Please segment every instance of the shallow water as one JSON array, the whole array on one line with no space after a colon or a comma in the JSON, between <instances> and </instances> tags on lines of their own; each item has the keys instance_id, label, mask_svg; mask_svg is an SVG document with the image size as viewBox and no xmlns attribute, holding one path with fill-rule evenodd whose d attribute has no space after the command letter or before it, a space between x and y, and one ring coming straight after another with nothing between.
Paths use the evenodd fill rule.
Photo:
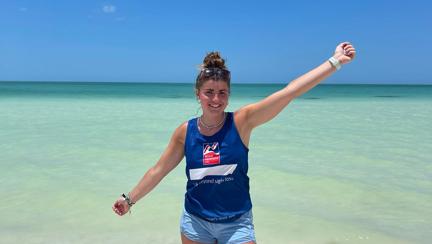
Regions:
<instances>
[{"instance_id":1,"label":"shallow water","mask_svg":"<svg viewBox=\"0 0 432 244\"><path fill-rule=\"evenodd\" d=\"M112 243L122 241L133 243L179 243L179 221L185 189L184 161L175 169L145 198L135 205L130 216L118 217L111 210L112 203L123 192L128 192L157 160L164 149L174 129L183 121L196 116L198 105L192 96L192 84L160 84L4 83L0 84L0 167L0 193L5 197L1 204L0 243ZM252 136L250 146L249 170L256 236L259 243L429 243L432 238L432 114L432 86L356 86L320 85L306 95L295 100L274 120L256 129ZM248 103L255 102L282 87L281 85L234 85L228 110L232 111Z\"/></svg>"}]
</instances>

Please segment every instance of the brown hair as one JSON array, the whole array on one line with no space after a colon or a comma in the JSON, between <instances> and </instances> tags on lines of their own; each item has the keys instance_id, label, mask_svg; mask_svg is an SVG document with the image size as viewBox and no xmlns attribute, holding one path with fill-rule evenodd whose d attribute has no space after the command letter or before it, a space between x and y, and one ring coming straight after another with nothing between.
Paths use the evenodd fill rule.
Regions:
<instances>
[{"instance_id":1,"label":"brown hair","mask_svg":"<svg viewBox=\"0 0 432 244\"><path fill-rule=\"evenodd\" d=\"M221 57L219 52L217 51L213 51L209 53L208 52L203 62L200 66L200 72L196 78L195 89L199 90L204 83L208 80L212 79L216 81L223 81L227 83L229 89L230 87L230 73L228 69L226 68L225 64L225 60ZM217 73L212 73L212 75L205 75L204 70L206 70L207 69L212 69L219 70L220 72L216 74Z\"/></svg>"}]
</instances>

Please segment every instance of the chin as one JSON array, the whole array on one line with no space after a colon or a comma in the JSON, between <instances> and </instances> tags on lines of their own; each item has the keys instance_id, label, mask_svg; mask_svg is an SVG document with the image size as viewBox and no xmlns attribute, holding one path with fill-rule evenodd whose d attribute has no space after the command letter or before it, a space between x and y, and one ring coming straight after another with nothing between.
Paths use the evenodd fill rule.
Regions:
<instances>
[{"instance_id":1,"label":"chin","mask_svg":"<svg viewBox=\"0 0 432 244\"><path fill-rule=\"evenodd\" d=\"M225 107L216 108L208 107L207 110L209 113L223 113L225 109Z\"/></svg>"},{"instance_id":2,"label":"chin","mask_svg":"<svg viewBox=\"0 0 432 244\"><path fill-rule=\"evenodd\" d=\"M224 111L220 109L209 109L208 112L214 114L222 113Z\"/></svg>"}]
</instances>

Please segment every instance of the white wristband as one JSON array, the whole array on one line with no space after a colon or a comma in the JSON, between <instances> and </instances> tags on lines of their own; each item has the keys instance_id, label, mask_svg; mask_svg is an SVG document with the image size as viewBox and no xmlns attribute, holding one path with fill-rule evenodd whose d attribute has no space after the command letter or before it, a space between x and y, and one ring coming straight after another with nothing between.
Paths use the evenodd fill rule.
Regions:
<instances>
[{"instance_id":1,"label":"white wristband","mask_svg":"<svg viewBox=\"0 0 432 244\"><path fill-rule=\"evenodd\" d=\"M341 67L341 64L340 63L336 58L332 57L327 60L331 63L331 65L337 69L338 71Z\"/></svg>"}]
</instances>

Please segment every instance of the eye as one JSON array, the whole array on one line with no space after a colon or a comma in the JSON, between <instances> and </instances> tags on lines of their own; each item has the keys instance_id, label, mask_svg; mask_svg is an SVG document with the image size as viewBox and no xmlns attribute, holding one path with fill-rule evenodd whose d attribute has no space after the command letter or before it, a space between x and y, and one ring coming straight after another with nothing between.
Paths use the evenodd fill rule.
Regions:
<instances>
[{"instance_id":1,"label":"eye","mask_svg":"<svg viewBox=\"0 0 432 244\"><path fill-rule=\"evenodd\" d=\"M207 95L213 95L213 91L209 90L208 90L204 93Z\"/></svg>"},{"instance_id":2,"label":"eye","mask_svg":"<svg viewBox=\"0 0 432 244\"><path fill-rule=\"evenodd\" d=\"M219 95L225 97L227 95L225 91L221 91L220 93L219 91Z\"/></svg>"}]
</instances>

